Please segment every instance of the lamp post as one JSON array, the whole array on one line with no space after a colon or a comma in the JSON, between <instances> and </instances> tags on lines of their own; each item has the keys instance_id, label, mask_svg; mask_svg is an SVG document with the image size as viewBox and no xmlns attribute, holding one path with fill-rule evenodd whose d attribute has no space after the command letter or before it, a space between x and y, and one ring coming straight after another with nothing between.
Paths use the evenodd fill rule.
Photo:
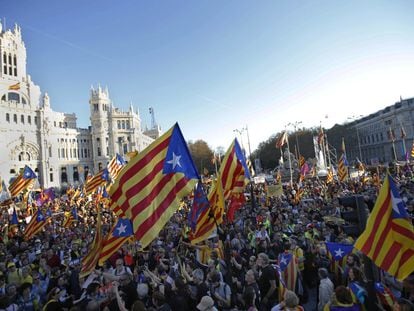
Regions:
<instances>
[{"instance_id":1,"label":"lamp post","mask_svg":"<svg viewBox=\"0 0 414 311\"><path fill-rule=\"evenodd\" d=\"M297 131L298 125L302 124L302 121L296 121L292 123L288 123L288 126L293 126L294 128L295 134L296 150L295 154L297 159L299 160L300 152L299 146L298 139Z\"/></svg>"}]
</instances>

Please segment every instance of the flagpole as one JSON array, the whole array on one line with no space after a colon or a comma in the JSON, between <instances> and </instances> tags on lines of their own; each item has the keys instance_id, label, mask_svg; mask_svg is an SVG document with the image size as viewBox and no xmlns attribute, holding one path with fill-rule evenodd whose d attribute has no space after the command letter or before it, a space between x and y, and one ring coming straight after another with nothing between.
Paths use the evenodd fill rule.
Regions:
<instances>
[{"instance_id":1,"label":"flagpole","mask_svg":"<svg viewBox=\"0 0 414 311\"><path fill-rule=\"evenodd\" d=\"M329 148L329 144L326 132L325 134L325 138L324 141L326 141L326 149L328 156L328 163L330 169L331 167L331 160Z\"/></svg>"},{"instance_id":2,"label":"flagpole","mask_svg":"<svg viewBox=\"0 0 414 311\"><path fill-rule=\"evenodd\" d=\"M288 156L289 162L290 178L290 184L292 188L293 186L293 177L292 166L290 153L289 138L287 131L286 130L286 135L287 137L286 142L287 140Z\"/></svg>"},{"instance_id":3,"label":"flagpole","mask_svg":"<svg viewBox=\"0 0 414 311\"><path fill-rule=\"evenodd\" d=\"M253 178L254 177L250 176L251 177L250 181L251 199L252 209L254 209L256 208L254 192L253 185ZM246 129L247 137L249 152L249 157L251 165L253 165L251 154L251 149L249 133L247 123L245 129ZM249 173L251 173L250 171Z\"/></svg>"}]
</instances>

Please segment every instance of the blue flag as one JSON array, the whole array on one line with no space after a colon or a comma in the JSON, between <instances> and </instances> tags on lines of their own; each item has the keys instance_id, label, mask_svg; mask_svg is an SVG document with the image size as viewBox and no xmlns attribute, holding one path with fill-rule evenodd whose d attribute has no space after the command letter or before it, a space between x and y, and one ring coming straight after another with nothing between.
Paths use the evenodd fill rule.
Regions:
<instances>
[{"instance_id":1,"label":"blue flag","mask_svg":"<svg viewBox=\"0 0 414 311\"><path fill-rule=\"evenodd\" d=\"M184 139L180 129L177 124L173 129L170 140L163 168L163 174L178 173L183 173L187 179L200 179L199 175L195 167L186 143Z\"/></svg>"},{"instance_id":2,"label":"blue flag","mask_svg":"<svg viewBox=\"0 0 414 311\"><path fill-rule=\"evenodd\" d=\"M71 212L74 220L78 220L78 216L76 207L73 207Z\"/></svg>"},{"instance_id":3,"label":"blue flag","mask_svg":"<svg viewBox=\"0 0 414 311\"><path fill-rule=\"evenodd\" d=\"M125 218L119 218L114 230L113 231L113 236L116 237L126 237L131 236L133 235L133 231L132 224L130 220Z\"/></svg>"},{"instance_id":4,"label":"blue flag","mask_svg":"<svg viewBox=\"0 0 414 311\"><path fill-rule=\"evenodd\" d=\"M110 175L108 169L105 168L102 172L101 176L102 180L108 181L109 182L111 180Z\"/></svg>"},{"instance_id":5,"label":"blue flag","mask_svg":"<svg viewBox=\"0 0 414 311\"><path fill-rule=\"evenodd\" d=\"M10 225L18 225L19 221L18 223L18 217L15 209L13 207L12 219L11 217Z\"/></svg>"},{"instance_id":6,"label":"blue flag","mask_svg":"<svg viewBox=\"0 0 414 311\"><path fill-rule=\"evenodd\" d=\"M49 207L46 211L46 216L47 218L52 217L52 212Z\"/></svg>"},{"instance_id":7,"label":"blue flag","mask_svg":"<svg viewBox=\"0 0 414 311\"><path fill-rule=\"evenodd\" d=\"M238 160L242 165L244 169L244 174L246 179L250 179L251 178L250 173L250 171L247 165L247 162L244 153L243 153L237 140L236 138L235 141L234 148L236 156Z\"/></svg>"},{"instance_id":8,"label":"blue flag","mask_svg":"<svg viewBox=\"0 0 414 311\"><path fill-rule=\"evenodd\" d=\"M279 256L279 264L281 271L284 271L289 264L292 259L292 254L290 253L281 253Z\"/></svg>"},{"instance_id":9,"label":"blue flag","mask_svg":"<svg viewBox=\"0 0 414 311\"><path fill-rule=\"evenodd\" d=\"M399 218L408 218L408 213L407 215L406 207L404 202L401 198L398 190L393 179L392 178L388 173L387 175L388 180L389 178L389 182L392 205L392 216L394 219Z\"/></svg>"},{"instance_id":10,"label":"blue flag","mask_svg":"<svg viewBox=\"0 0 414 311\"><path fill-rule=\"evenodd\" d=\"M197 185L196 189L194 193L194 198L192 208L190 212L188 217L189 225L193 232L195 232L197 223L199 217L205 210L209 208L210 205L206 195L203 188L201 181L199 181Z\"/></svg>"},{"instance_id":11,"label":"blue flag","mask_svg":"<svg viewBox=\"0 0 414 311\"><path fill-rule=\"evenodd\" d=\"M122 166L126 164L126 162L122 156L117 153L116 156L116 163L117 165L121 165Z\"/></svg>"},{"instance_id":12,"label":"blue flag","mask_svg":"<svg viewBox=\"0 0 414 311\"><path fill-rule=\"evenodd\" d=\"M24 179L33 179L37 178L37 176L29 166L25 166L24 168L23 175L22 175Z\"/></svg>"},{"instance_id":13,"label":"blue flag","mask_svg":"<svg viewBox=\"0 0 414 311\"><path fill-rule=\"evenodd\" d=\"M36 219L38 223L39 222L45 221L45 217L41 211L40 208L37 213Z\"/></svg>"},{"instance_id":14,"label":"blue flag","mask_svg":"<svg viewBox=\"0 0 414 311\"><path fill-rule=\"evenodd\" d=\"M340 260L344 257L350 254L354 248L353 245L328 242L324 243L326 244L327 248L331 255L334 260L336 261Z\"/></svg>"},{"instance_id":15,"label":"blue flag","mask_svg":"<svg viewBox=\"0 0 414 311\"><path fill-rule=\"evenodd\" d=\"M102 197L105 198L109 198L109 195L107 191L105 185L102 190Z\"/></svg>"}]
</instances>

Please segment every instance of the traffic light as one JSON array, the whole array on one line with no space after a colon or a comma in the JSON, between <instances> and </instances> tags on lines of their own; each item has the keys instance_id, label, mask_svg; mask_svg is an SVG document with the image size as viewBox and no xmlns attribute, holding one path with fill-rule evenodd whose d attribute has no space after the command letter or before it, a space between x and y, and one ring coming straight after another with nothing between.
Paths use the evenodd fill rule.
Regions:
<instances>
[{"instance_id":1,"label":"traffic light","mask_svg":"<svg viewBox=\"0 0 414 311\"><path fill-rule=\"evenodd\" d=\"M358 237L365 229L368 213L368 207L364 200L364 197L361 195L355 195L351 196L342 197L338 198L339 204L343 206L343 210L341 212L341 216L346 222L343 228L345 233L354 237Z\"/></svg>"}]
</instances>

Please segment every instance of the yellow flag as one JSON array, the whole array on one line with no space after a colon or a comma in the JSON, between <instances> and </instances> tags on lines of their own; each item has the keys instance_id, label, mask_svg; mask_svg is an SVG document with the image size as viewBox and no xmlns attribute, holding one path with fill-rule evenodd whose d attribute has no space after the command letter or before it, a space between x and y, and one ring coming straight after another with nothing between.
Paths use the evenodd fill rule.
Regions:
<instances>
[{"instance_id":1,"label":"yellow flag","mask_svg":"<svg viewBox=\"0 0 414 311\"><path fill-rule=\"evenodd\" d=\"M12 85L10 85L8 89L11 90L19 90L20 88L20 82L17 83Z\"/></svg>"}]
</instances>

